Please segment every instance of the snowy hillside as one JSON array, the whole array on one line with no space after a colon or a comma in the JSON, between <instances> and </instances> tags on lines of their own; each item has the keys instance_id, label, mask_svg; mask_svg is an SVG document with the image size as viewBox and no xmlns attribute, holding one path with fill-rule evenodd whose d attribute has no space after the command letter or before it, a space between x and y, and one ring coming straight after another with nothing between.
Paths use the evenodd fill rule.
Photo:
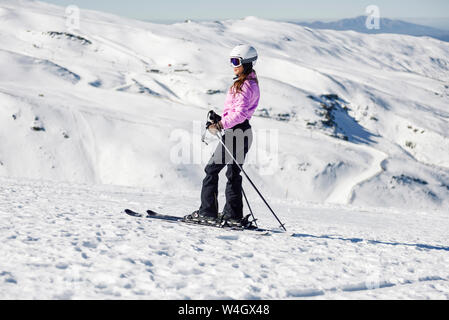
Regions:
<instances>
[{"instance_id":1,"label":"snowy hillside","mask_svg":"<svg viewBox=\"0 0 449 320\"><path fill-rule=\"evenodd\" d=\"M165 25L145 23L81 9L79 30L66 31L65 8L34 1L1 1L0 5L0 65L2 72L0 76L0 175L77 182L198 190L203 174L201 164L174 164L170 154L180 141L174 130L182 129L193 146L200 141L201 129L195 130L192 121L204 122L206 112L212 108L220 112L232 77L226 56L234 45L246 41L257 47L261 57L257 66L262 94L258 115L253 121L254 130L279 130L278 162L273 175L259 175L265 159L253 150L249 172L266 191L277 197L316 202L331 202L438 209L449 205L449 110L449 44L432 39L393 35L366 35L353 32L322 31L250 17L243 20ZM202 163L208 160L206 151Z\"/></svg>"},{"instance_id":2,"label":"snowy hillside","mask_svg":"<svg viewBox=\"0 0 449 320\"><path fill-rule=\"evenodd\" d=\"M370 35L347 31L316 30L301 26L249 17L239 20L163 25L143 22L81 9L79 29L67 29L65 8L36 1L0 0L0 206L2 238L1 253L8 258L0 262L0 298L101 298L108 297L179 298L229 297L233 298L364 297L448 297L447 247L449 188L449 43L429 38L400 35ZM260 106L251 122L257 139L248 157L247 171L292 233L262 237L250 234L172 226L120 216L123 207L141 210L152 207L180 217L198 208L203 169L215 144L201 144L201 128L210 109L220 112L233 76L227 57L233 45L249 41L261 55L256 67L261 89ZM264 226L277 226L247 182L243 184ZM373 268L381 274L375 291L365 289ZM274 153L267 153L262 141L273 138ZM211 280L228 273L232 281L211 284ZM189 161L177 161L180 149ZM65 284L79 288L64 290ZM218 201L224 205L223 191ZM224 244L226 252L216 249Z\"/></svg>"}]
</instances>

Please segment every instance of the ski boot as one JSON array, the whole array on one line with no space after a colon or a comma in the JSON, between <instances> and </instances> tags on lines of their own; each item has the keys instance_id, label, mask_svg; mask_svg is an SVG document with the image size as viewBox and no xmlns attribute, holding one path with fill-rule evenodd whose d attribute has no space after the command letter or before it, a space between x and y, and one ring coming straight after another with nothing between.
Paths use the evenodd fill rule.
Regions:
<instances>
[{"instance_id":1,"label":"ski boot","mask_svg":"<svg viewBox=\"0 0 449 320\"><path fill-rule=\"evenodd\" d=\"M248 215L244 217L239 217L231 216L230 214L226 213L219 213L217 221L218 220L220 224L220 225L224 227L226 226L235 228L250 229L254 227L252 221L249 220L249 219L251 215Z\"/></svg>"},{"instance_id":2,"label":"ski boot","mask_svg":"<svg viewBox=\"0 0 449 320\"><path fill-rule=\"evenodd\" d=\"M187 222L202 224L209 225L215 225L218 223L217 218L216 216L201 215L198 209L191 214L185 216L184 219Z\"/></svg>"}]
</instances>

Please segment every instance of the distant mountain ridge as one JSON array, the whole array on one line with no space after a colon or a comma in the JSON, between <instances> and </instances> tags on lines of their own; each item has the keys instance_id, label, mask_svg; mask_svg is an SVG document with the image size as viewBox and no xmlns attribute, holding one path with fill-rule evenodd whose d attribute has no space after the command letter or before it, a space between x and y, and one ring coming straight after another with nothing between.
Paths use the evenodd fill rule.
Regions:
<instances>
[{"instance_id":1,"label":"distant mountain ridge","mask_svg":"<svg viewBox=\"0 0 449 320\"><path fill-rule=\"evenodd\" d=\"M306 22L293 22L293 23L315 29L327 29L343 31L348 30L356 31L361 33L374 34L390 33L417 36L429 36L444 41L449 42L449 31L443 30L436 28L407 22L400 20L396 20L385 18L380 18L380 29L367 29L366 24L367 16L359 16L354 18L349 18L331 22L327 22L315 21L310 23Z\"/></svg>"}]
</instances>

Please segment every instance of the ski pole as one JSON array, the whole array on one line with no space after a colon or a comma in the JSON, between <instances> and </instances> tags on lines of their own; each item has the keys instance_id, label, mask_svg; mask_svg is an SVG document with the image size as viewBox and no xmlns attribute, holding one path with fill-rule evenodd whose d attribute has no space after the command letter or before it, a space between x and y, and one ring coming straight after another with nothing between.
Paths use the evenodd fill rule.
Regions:
<instances>
[{"instance_id":1,"label":"ski pole","mask_svg":"<svg viewBox=\"0 0 449 320\"><path fill-rule=\"evenodd\" d=\"M249 177L245 171L237 161L229 150L223 142L222 139L223 138L220 132L215 133L219 139L220 142L224 148L234 161L239 168L244 174L245 176L253 187L264 202L276 219L280 224L280 226L285 230L283 231L287 231L284 225L279 219L270 206L258 189Z\"/></svg>"},{"instance_id":2,"label":"ski pole","mask_svg":"<svg viewBox=\"0 0 449 320\"><path fill-rule=\"evenodd\" d=\"M257 220L254 215L251 208L245 192L244 193L244 189L242 187L242 192L244 196L246 202L250 212L253 219L252 223L253 221L258 229L257 221L256 223Z\"/></svg>"}]
</instances>

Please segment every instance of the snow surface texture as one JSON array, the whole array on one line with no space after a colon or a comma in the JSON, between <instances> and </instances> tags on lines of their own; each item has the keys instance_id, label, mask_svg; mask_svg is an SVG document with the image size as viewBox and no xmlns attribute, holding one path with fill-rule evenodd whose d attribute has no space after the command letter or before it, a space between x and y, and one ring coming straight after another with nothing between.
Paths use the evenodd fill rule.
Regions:
<instances>
[{"instance_id":1,"label":"snow surface texture","mask_svg":"<svg viewBox=\"0 0 449 320\"><path fill-rule=\"evenodd\" d=\"M197 199L190 193L175 194L146 191L131 187L97 186L0 178L0 214L1 228L0 298L5 299L130 299L293 299L302 298L347 299L449 299L449 283L447 233L449 222L447 215L421 212L405 212L400 210L350 207L335 205L303 205L297 202L274 201L273 205L288 219L289 233L275 233L267 235L249 231L234 231L184 224L176 224L127 216L116 209L124 205L139 208L149 207L168 214L179 215ZM260 203L255 203L254 208L262 221L273 221ZM275 222L267 225L276 228Z\"/></svg>"},{"instance_id":2,"label":"snow surface texture","mask_svg":"<svg viewBox=\"0 0 449 320\"><path fill-rule=\"evenodd\" d=\"M1 298L294 298L314 296L328 298L448 298L447 243L449 192L449 43L428 38L397 35L369 35L348 31L319 30L251 17L239 20L161 25L136 21L94 11L81 10L79 29L67 29L65 8L35 1L0 0L0 119L1 234L0 293ZM194 125L203 123L208 109L221 110L232 76L227 57L233 46L246 41L256 46L261 56L256 66L262 94L260 105L252 124L257 139L262 130L278 130L277 163L272 174L262 174L273 159L259 154L255 146L250 152L246 170L293 234L266 236L167 224L125 217L119 212L126 207L136 210L153 209L180 216L197 209L204 164L214 146L202 149L203 163L175 163L172 158L181 137L193 146L200 145L201 133ZM264 228L274 220L245 181L246 191ZM222 206L224 183L220 183L220 202Z\"/></svg>"}]
</instances>

